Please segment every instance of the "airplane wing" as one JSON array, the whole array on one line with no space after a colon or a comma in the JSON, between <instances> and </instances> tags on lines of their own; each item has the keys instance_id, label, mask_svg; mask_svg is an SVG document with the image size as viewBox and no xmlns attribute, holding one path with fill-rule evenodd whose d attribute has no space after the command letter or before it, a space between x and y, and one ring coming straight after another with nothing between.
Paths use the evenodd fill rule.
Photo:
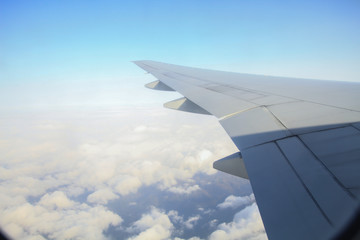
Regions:
<instances>
[{"instance_id":1,"label":"airplane wing","mask_svg":"<svg viewBox=\"0 0 360 240\"><path fill-rule=\"evenodd\" d=\"M137 65L159 80L146 85L150 88L168 91L177 91L185 97L165 104L165 107L184 111L215 115L240 151L213 163L215 168L250 180L263 222L269 239L324 239L360 237L359 229L360 223L360 87L359 83L338 82L244 74L200 69L180 66L152 61L135 61Z\"/></svg>"}]
</instances>

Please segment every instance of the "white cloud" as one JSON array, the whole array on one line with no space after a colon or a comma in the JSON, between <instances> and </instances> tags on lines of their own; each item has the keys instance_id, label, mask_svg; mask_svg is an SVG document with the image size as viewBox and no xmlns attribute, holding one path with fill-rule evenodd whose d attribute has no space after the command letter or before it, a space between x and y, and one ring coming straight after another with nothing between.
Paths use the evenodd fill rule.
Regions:
<instances>
[{"instance_id":1,"label":"white cloud","mask_svg":"<svg viewBox=\"0 0 360 240\"><path fill-rule=\"evenodd\" d=\"M205 149L203 150L199 153L200 161L201 162L205 161L211 157L213 155L212 152L208 151L210 150Z\"/></svg>"},{"instance_id":2,"label":"white cloud","mask_svg":"<svg viewBox=\"0 0 360 240\"><path fill-rule=\"evenodd\" d=\"M192 193L201 189L199 186L200 185L194 185L192 186L174 186L167 189L170 192L177 194L187 194L187 195Z\"/></svg>"},{"instance_id":3,"label":"white cloud","mask_svg":"<svg viewBox=\"0 0 360 240\"><path fill-rule=\"evenodd\" d=\"M196 216L189 217L187 221L184 223L186 227L186 228L190 229L194 229L193 228L196 224L199 219L201 218L200 215L196 215Z\"/></svg>"},{"instance_id":4,"label":"white cloud","mask_svg":"<svg viewBox=\"0 0 360 240\"><path fill-rule=\"evenodd\" d=\"M142 216L139 220L132 224L132 225L128 231L133 232L140 232L136 235L128 239L138 240L147 239L169 239L170 236L174 227L169 218L167 214L158 209L153 207L149 213Z\"/></svg>"},{"instance_id":5,"label":"white cloud","mask_svg":"<svg viewBox=\"0 0 360 240\"><path fill-rule=\"evenodd\" d=\"M172 210L168 212L168 215L172 221L172 222L177 223L183 223L183 217L179 215L177 211L173 210Z\"/></svg>"},{"instance_id":6,"label":"white cloud","mask_svg":"<svg viewBox=\"0 0 360 240\"><path fill-rule=\"evenodd\" d=\"M107 229L111 225L117 226L122 222L122 218L101 206L91 207L85 204L75 203L68 205L60 210L49 206L53 203L58 204L60 198L64 198L55 192L54 194L46 196L37 204L25 203L21 205L3 210L0 223L2 227L9 235L15 239L37 238L68 239L82 238L83 239L104 239L103 231Z\"/></svg>"},{"instance_id":7,"label":"white cloud","mask_svg":"<svg viewBox=\"0 0 360 240\"><path fill-rule=\"evenodd\" d=\"M126 195L130 193L135 193L142 184L138 177L126 175L118 175L120 176L113 177L109 182L109 183L114 189L114 191L122 195Z\"/></svg>"},{"instance_id":8,"label":"white cloud","mask_svg":"<svg viewBox=\"0 0 360 240\"><path fill-rule=\"evenodd\" d=\"M137 126L134 130L134 132L143 132L147 130L147 126L144 125L141 125Z\"/></svg>"},{"instance_id":9,"label":"white cloud","mask_svg":"<svg viewBox=\"0 0 360 240\"><path fill-rule=\"evenodd\" d=\"M228 240L243 239L256 240L267 239L267 237L263 225L256 203L254 203L237 213L234 217L233 222L229 223L223 223L217 226L217 230L212 233L209 238L211 240L215 240L230 239Z\"/></svg>"},{"instance_id":10,"label":"white cloud","mask_svg":"<svg viewBox=\"0 0 360 240\"><path fill-rule=\"evenodd\" d=\"M93 203L106 204L108 201L113 200L118 198L118 195L114 194L109 188L103 188L105 189L96 190L98 191L91 193L93 194L88 195L87 200L89 202Z\"/></svg>"},{"instance_id":11,"label":"white cloud","mask_svg":"<svg viewBox=\"0 0 360 240\"><path fill-rule=\"evenodd\" d=\"M255 202L255 199L253 194L252 194L248 196L242 196L244 197L238 196L239 197L232 195L228 196L223 203L218 204L217 207L221 208L219 209L231 208L235 209L236 208L244 205L248 205L251 203Z\"/></svg>"},{"instance_id":12,"label":"white cloud","mask_svg":"<svg viewBox=\"0 0 360 240\"><path fill-rule=\"evenodd\" d=\"M214 219L209 222L210 227L215 227L217 225L218 221L217 219Z\"/></svg>"},{"instance_id":13,"label":"white cloud","mask_svg":"<svg viewBox=\"0 0 360 240\"><path fill-rule=\"evenodd\" d=\"M187 240L202 240L198 237L192 237Z\"/></svg>"},{"instance_id":14,"label":"white cloud","mask_svg":"<svg viewBox=\"0 0 360 240\"><path fill-rule=\"evenodd\" d=\"M48 193L43 196L39 202L39 204L45 207L52 209L58 208L59 209L64 209L69 208L75 205L75 202L69 199L63 192L59 191L55 191L54 193L48 194Z\"/></svg>"},{"instance_id":15,"label":"white cloud","mask_svg":"<svg viewBox=\"0 0 360 240\"><path fill-rule=\"evenodd\" d=\"M0 224L14 239L50 234L54 238L62 239L68 236L83 237L86 231L79 230L92 228L95 238L103 238L102 232L112 225L120 225L121 217L110 211L104 206L109 201L128 194L136 193L141 186L157 185L160 189L180 194L188 194L199 190L199 185L178 185L178 182L186 182L199 172L213 174L212 162L234 151L234 145L215 119L210 117L178 113L160 109L123 109L114 111L88 110L60 111L29 113L17 113L0 119ZM79 196L84 199L93 204L86 204L77 200ZM97 227L93 227L94 221L105 219ZM20 208L26 216L22 218ZM207 138L210 131L212 138ZM40 219L47 219L39 224ZM162 230L154 229L149 231Z\"/></svg>"},{"instance_id":16,"label":"white cloud","mask_svg":"<svg viewBox=\"0 0 360 240\"><path fill-rule=\"evenodd\" d=\"M192 216L190 217L186 220L184 220L184 217L179 215L177 211L173 210L172 210L168 212L168 215L172 221L172 222L177 223L178 223L188 229L192 229L201 218L201 216L199 215Z\"/></svg>"}]
</instances>

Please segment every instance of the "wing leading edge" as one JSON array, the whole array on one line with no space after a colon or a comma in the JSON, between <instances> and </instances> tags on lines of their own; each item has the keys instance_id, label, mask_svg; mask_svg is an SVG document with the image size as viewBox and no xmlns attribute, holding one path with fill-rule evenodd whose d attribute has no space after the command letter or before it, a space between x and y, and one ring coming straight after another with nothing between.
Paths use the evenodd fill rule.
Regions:
<instances>
[{"instance_id":1,"label":"wing leading edge","mask_svg":"<svg viewBox=\"0 0 360 240\"><path fill-rule=\"evenodd\" d=\"M360 84L340 82L264 76L199 69L151 61L135 61L137 65L153 75L158 80L149 86L158 90L176 90L185 97L164 105L171 108L184 111L214 115L229 135L241 153L236 153L214 163L215 168L250 180L268 237L272 239L325 239L356 235L359 221L360 189Z\"/></svg>"}]
</instances>

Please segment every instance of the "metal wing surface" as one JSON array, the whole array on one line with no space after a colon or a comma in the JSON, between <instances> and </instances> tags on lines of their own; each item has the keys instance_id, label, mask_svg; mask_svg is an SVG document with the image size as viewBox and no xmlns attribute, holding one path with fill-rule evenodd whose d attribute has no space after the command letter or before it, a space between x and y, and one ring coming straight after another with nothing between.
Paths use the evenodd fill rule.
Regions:
<instances>
[{"instance_id":1,"label":"metal wing surface","mask_svg":"<svg viewBox=\"0 0 360 240\"><path fill-rule=\"evenodd\" d=\"M185 97L165 104L169 108L191 112L215 115L240 151L214 163L215 168L250 180L263 221L269 239L323 239L352 237L359 234L360 178L360 84L356 83L290 78L234 73L193 68L151 61L135 61L137 65L153 75L158 80L146 86L150 88L169 91L177 91Z\"/></svg>"}]
</instances>

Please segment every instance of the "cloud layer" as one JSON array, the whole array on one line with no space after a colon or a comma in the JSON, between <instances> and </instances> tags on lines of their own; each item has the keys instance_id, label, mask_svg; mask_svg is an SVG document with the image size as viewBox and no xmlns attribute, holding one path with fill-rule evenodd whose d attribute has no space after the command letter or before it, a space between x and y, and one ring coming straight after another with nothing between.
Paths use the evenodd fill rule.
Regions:
<instances>
[{"instance_id":1,"label":"cloud layer","mask_svg":"<svg viewBox=\"0 0 360 240\"><path fill-rule=\"evenodd\" d=\"M58 239L73 238L105 238L104 231L111 226L121 227L123 220L120 215L109 210L107 204L130 194L134 194L143 186L155 186L162 191L180 195L189 195L201 190L200 186L192 181L192 177L197 173L212 174L216 172L212 167L212 162L235 151L235 147L214 118L183 113L171 112L161 109L117 109L115 110L84 110L78 111L9 113L0 119L0 149L1 157L0 174L1 178L0 189L0 226L15 239L29 237ZM144 219L133 224L133 228L143 232L133 237L138 238L147 234L158 233L166 238L172 232L171 224L155 228L150 227L145 229ZM183 221L186 228L192 228L200 216L195 216ZM159 220L163 213L159 210L153 209L150 213L155 221ZM91 232L83 231L90 228Z\"/></svg>"}]
</instances>

